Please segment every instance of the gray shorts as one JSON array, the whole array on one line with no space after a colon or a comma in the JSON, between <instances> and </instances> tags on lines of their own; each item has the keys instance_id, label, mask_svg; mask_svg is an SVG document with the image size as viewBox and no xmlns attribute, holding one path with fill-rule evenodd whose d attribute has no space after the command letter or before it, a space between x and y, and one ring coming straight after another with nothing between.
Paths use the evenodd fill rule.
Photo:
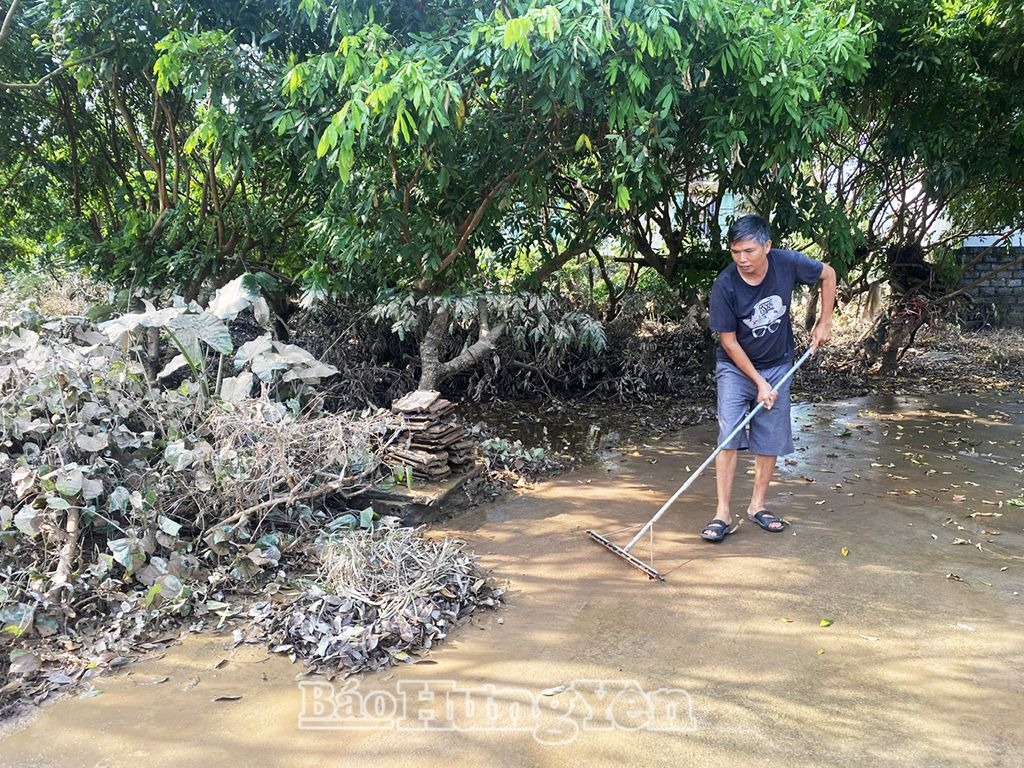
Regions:
<instances>
[{"instance_id":1,"label":"gray shorts","mask_svg":"<svg viewBox=\"0 0 1024 768\"><path fill-rule=\"evenodd\" d=\"M780 390L772 409L762 409L754 418L725 448L729 449L750 450L754 455L781 456L794 452L790 408L790 379ZM757 403L757 388L754 382L744 374L731 362L718 360L716 368L717 394L717 412L719 424L719 445L731 433ZM780 365L757 369L773 386L791 367L791 361Z\"/></svg>"}]
</instances>

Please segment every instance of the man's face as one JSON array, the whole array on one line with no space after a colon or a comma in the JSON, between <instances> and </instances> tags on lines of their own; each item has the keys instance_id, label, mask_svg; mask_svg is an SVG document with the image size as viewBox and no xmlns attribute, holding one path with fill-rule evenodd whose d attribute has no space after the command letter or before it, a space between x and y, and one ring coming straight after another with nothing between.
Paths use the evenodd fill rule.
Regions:
<instances>
[{"instance_id":1,"label":"man's face","mask_svg":"<svg viewBox=\"0 0 1024 768\"><path fill-rule=\"evenodd\" d=\"M740 272L745 275L757 275L763 272L771 246L770 240L762 245L753 239L745 239L733 242L730 246L731 255Z\"/></svg>"}]
</instances>

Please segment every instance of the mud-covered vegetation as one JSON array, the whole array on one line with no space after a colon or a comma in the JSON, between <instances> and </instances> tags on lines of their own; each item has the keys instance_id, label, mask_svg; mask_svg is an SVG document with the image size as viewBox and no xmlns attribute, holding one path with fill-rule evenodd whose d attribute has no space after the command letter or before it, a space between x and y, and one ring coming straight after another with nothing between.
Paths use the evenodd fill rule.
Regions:
<instances>
[{"instance_id":1,"label":"mud-covered vegetation","mask_svg":"<svg viewBox=\"0 0 1024 768\"><path fill-rule=\"evenodd\" d=\"M0 565L3 575L0 608L3 635L11 644L9 673L16 673L13 692L58 661L63 682L69 667L81 675L95 662L98 650L124 652L147 634L206 612L228 590L249 589L274 578L288 558L301 557L308 532L359 526L345 501L390 472L382 463L383 447L394 432L391 414L373 408L357 414L324 413L311 384L336 371L297 347L258 339L234 348L226 322L259 299L237 281L218 293L205 310L194 304L126 314L97 325L81 317L46 318L30 310L6 315L0 337L0 414L4 434L0 452ZM167 361L156 367L146 360L149 329L156 329L155 348ZM146 368L159 370L151 380Z\"/></svg>"}]
</instances>

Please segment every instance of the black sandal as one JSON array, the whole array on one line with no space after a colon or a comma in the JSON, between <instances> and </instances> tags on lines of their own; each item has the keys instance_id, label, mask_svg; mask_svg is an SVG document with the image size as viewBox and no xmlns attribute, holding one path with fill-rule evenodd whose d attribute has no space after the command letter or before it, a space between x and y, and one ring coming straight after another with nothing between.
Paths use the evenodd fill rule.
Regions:
<instances>
[{"instance_id":1,"label":"black sandal","mask_svg":"<svg viewBox=\"0 0 1024 768\"><path fill-rule=\"evenodd\" d=\"M749 514L748 517L766 531L773 532L783 532L785 525L785 521L767 510L762 510L751 516ZM779 523L779 527L776 528L770 527L774 523Z\"/></svg>"},{"instance_id":2,"label":"black sandal","mask_svg":"<svg viewBox=\"0 0 1024 768\"><path fill-rule=\"evenodd\" d=\"M724 537L735 531L735 527L721 519L715 518L707 524L700 534L701 539L713 542L718 542L724 539Z\"/></svg>"}]
</instances>

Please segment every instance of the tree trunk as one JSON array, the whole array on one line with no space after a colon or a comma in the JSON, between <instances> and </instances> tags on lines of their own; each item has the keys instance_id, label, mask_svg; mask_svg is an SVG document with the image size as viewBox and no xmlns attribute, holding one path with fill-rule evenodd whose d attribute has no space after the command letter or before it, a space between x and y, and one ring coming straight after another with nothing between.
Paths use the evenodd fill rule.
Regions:
<instances>
[{"instance_id":1,"label":"tree trunk","mask_svg":"<svg viewBox=\"0 0 1024 768\"><path fill-rule=\"evenodd\" d=\"M479 322L478 340L451 360L445 361L441 359L442 347L447 332L449 317L448 310L439 309L431 320L420 346L421 371L418 388L422 390L436 390L444 380L477 364L493 352L496 344L503 334L508 324L503 321L491 328L486 301L481 300L478 306Z\"/></svg>"},{"instance_id":2,"label":"tree trunk","mask_svg":"<svg viewBox=\"0 0 1024 768\"><path fill-rule=\"evenodd\" d=\"M160 338L160 328L156 327L148 327L145 332L145 339L144 348L145 352L143 362L148 382L154 385L157 381L157 375L161 369Z\"/></svg>"},{"instance_id":3,"label":"tree trunk","mask_svg":"<svg viewBox=\"0 0 1024 768\"><path fill-rule=\"evenodd\" d=\"M892 377L896 375L899 363L908 345L912 343L913 333L919 325L919 317L903 313L891 318L886 339L882 348L879 375Z\"/></svg>"},{"instance_id":4,"label":"tree trunk","mask_svg":"<svg viewBox=\"0 0 1024 768\"><path fill-rule=\"evenodd\" d=\"M819 299L820 293L819 284L815 284L811 289L811 294L807 306L804 321L804 326L807 331L812 330L817 321Z\"/></svg>"},{"instance_id":5,"label":"tree trunk","mask_svg":"<svg viewBox=\"0 0 1024 768\"><path fill-rule=\"evenodd\" d=\"M441 378L440 372L441 366L440 355L444 337L447 331L448 319L448 312L440 309L431 320L420 346L420 354L421 370L418 388L424 390L436 390Z\"/></svg>"},{"instance_id":6,"label":"tree trunk","mask_svg":"<svg viewBox=\"0 0 1024 768\"><path fill-rule=\"evenodd\" d=\"M892 377L896 375L900 349L902 345L902 328L904 324L901 320L897 319L890 323L888 336L881 350L881 360L878 372L880 377Z\"/></svg>"},{"instance_id":7,"label":"tree trunk","mask_svg":"<svg viewBox=\"0 0 1024 768\"><path fill-rule=\"evenodd\" d=\"M921 323L921 318L911 310L907 303L893 295L884 310L879 315L869 331L862 336L859 343L863 352L864 369L869 370L878 362L878 375L884 377L895 376L899 362L916 329Z\"/></svg>"}]
</instances>

